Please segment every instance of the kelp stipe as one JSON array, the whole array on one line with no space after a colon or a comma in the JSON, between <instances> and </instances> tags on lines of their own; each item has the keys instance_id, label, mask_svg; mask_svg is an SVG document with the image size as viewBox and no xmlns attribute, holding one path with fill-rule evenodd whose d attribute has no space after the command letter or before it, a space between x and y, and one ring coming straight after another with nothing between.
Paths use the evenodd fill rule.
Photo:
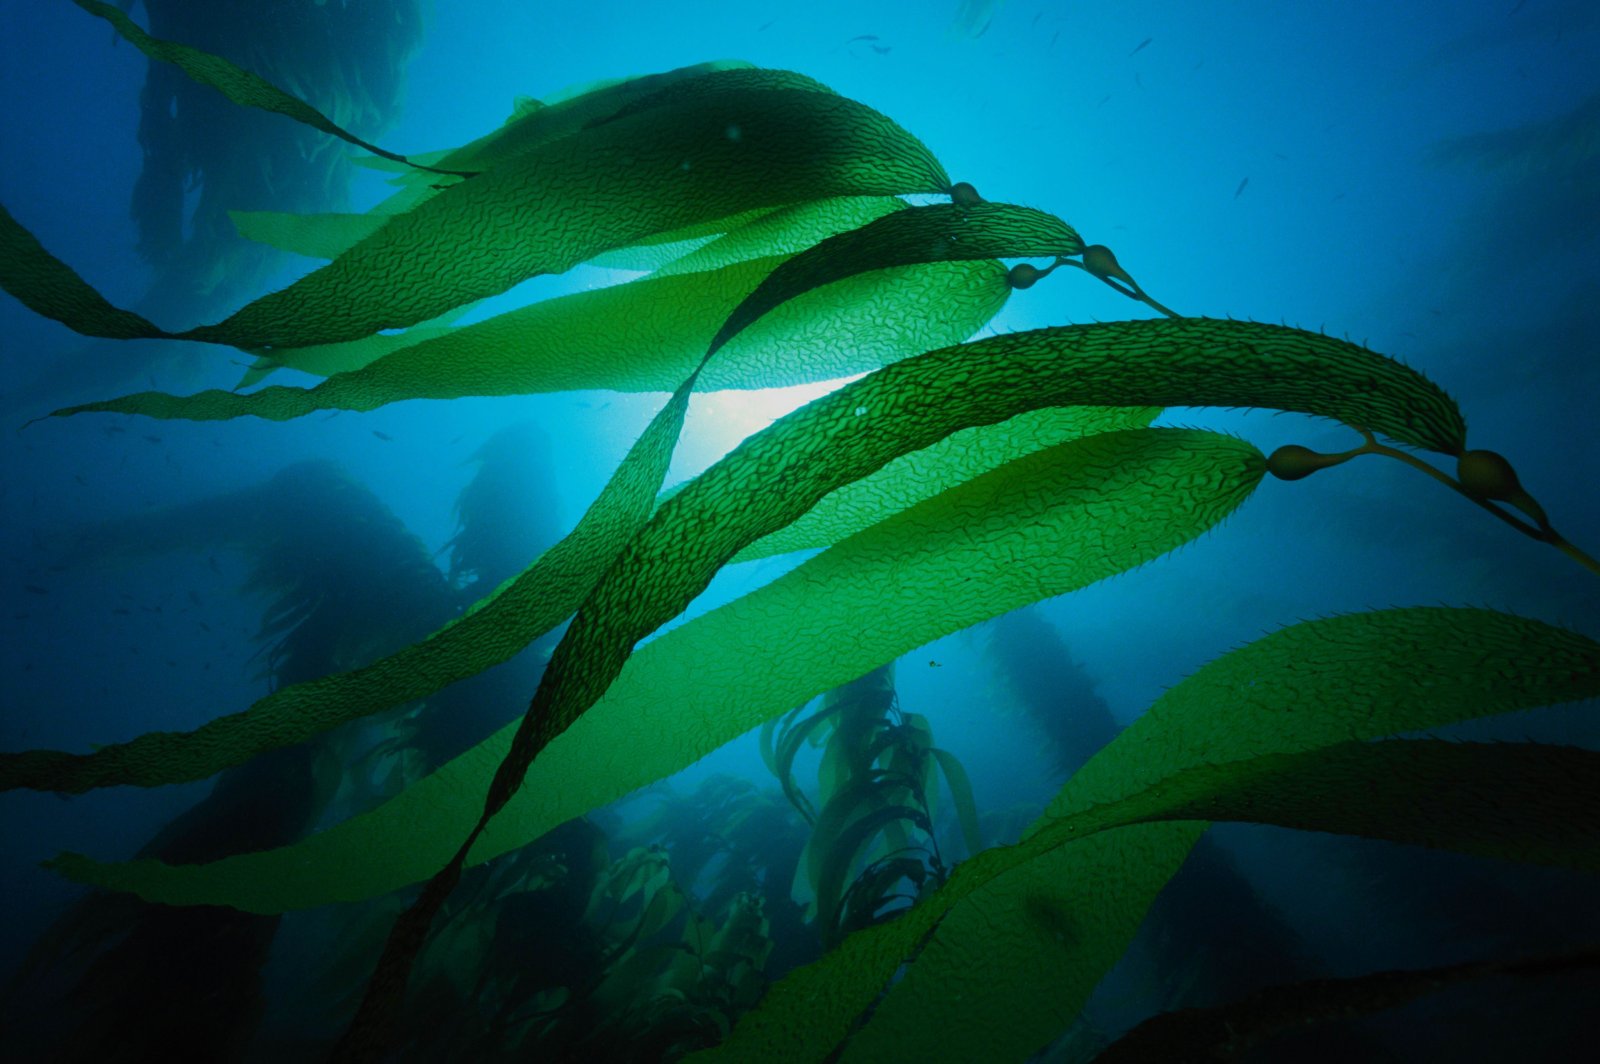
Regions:
<instances>
[{"instance_id":1,"label":"kelp stipe","mask_svg":"<svg viewBox=\"0 0 1600 1064\"><path fill-rule=\"evenodd\" d=\"M381 1059L430 927L467 871L938 635L1152 560L1219 524L1269 473L1290 480L1332 462L1300 448L1265 458L1249 443L1219 434L1140 427L1163 405L1252 406L1319 414L1363 432L1368 452L1404 460L1594 569L1499 462L1470 447L1456 403L1420 374L1361 346L1290 328L1179 316L1152 298L1111 253L1047 214L987 202L889 119L793 74L734 69L701 72L606 105L570 135L537 142L387 216L316 273L216 324L173 335L105 303L8 216L0 217L7 254L0 283L34 309L97 336L165 335L244 346L290 366L296 348L359 340L385 328L429 322L530 276L631 249L688 242L687 258L809 203L943 190L951 204L894 210L758 259L743 257L619 286L615 300L698 291L695 320L677 337L681 360L660 369L675 391L576 531L459 621L373 668L282 700L280 716L244 714L218 725L225 742L149 736L101 756L37 750L0 759L6 785L70 789L193 778L442 686L576 614L522 720L368 814L291 847L195 866L57 859L67 875L157 900L271 912L429 882L395 927L339 1059ZM1298 624L1218 659L1178 686L1079 770L1020 844L978 853L903 916L844 937L833 953L785 978L715 1052L737 1059L1025 1058L1068 1023L1211 819L1239 819L1397 839L1520 860L1594 868L1591 798L1582 788L1553 788L1506 823L1472 814L1586 760L1539 748L1446 749L1426 742L1367 741L1470 717L1600 694L1600 645L1574 633L1482 610L1394 610ZM919 336L866 377L771 425L681 490L657 500L689 394L763 326L772 352L811 327L838 327L865 292L852 281L971 259L952 279L972 285L975 323L956 320L959 341L1016 292L1069 264L1164 315L1164 320L1050 328L946 346ZM809 522L799 543L828 548L788 577L634 650L636 643L679 614L724 565ZM415 395L474 394L414 352L468 332L430 336L346 373L391 374L386 396L343 382L349 404ZM284 390L233 400L140 396L95 407L180 416L317 409ZM660 691L683 685L691 662L704 713L678 728L655 712ZM674 163L688 152L695 165L628 186L611 165L624 153ZM956 436L1008 440L1005 460L971 461L936 449ZM1442 810L1419 799L1442 779L1461 784L1463 806ZM1458 459L1456 478L1376 437ZM894 620L877 632L847 635L849 619L869 609ZM510 232L482 232L473 221L487 210L517 214ZM570 306L542 312L553 337L582 316ZM1105 411L1052 425L1041 415L1088 406ZM933 451L938 488L916 484L925 451ZM575 222L558 233L530 220L556 210ZM1293 797L1303 779L1325 800L1308 810ZM507 363L511 390L533 387L524 367ZM592 194L598 181L628 202L622 211ZM408 282L419 261L447 284ZM904 307L890 334L927 318ZM1028 414L1040 435L1001 431ZM1322 716L1288 712L1307 700L1329 708ZM740 279L712 295L710 274ZM1045 268L993 260L1050 257ZM899 293L926 291L928 271ZM652 877L647 854L629 867ZM608 778L591 770L605 750Z\"/></svg>"}]
</instances>

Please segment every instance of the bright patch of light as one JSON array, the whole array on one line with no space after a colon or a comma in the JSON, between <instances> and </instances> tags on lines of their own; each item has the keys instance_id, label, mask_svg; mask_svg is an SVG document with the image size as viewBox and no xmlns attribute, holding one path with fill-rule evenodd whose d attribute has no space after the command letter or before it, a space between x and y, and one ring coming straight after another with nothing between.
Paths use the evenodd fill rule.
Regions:
<instances>
[{"instance_id":1,"label":"bright patch of light","mask_svg":"<svg viewBox=\"0 0 1600 1064\"><path fill-rule=\"evenodd\" d=\"M668 478L674 482L697 475L735 447L744 439L792 411L864 375L780 388L711 392L692 396L683 435Z\"/></svg>"}]
</instances>

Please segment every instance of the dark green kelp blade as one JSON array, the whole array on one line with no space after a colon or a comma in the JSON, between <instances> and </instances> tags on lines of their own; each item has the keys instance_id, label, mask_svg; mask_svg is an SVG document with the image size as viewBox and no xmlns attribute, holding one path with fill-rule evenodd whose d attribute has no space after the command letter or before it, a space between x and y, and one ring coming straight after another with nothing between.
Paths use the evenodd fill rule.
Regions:
<instances>
[{"instance_id":1,"label":"dark green kelp blade","mask_svg":"<svg viewBox=\"0 0 1600 1064\"><path fill-rule=\"evenodd\" d=\"M1218 658L1172 688L1069 781L1042 821L1016 846L990 850L960 865L944 888L895 922L854 934L823 961L795 971L775 985L761 1006L743 1019L719 1051L728 1059L817 1060L846 1044L842 1060L868 1059L891 1043L907 1051L1025 1057L1064 1028L1134 935L1149 905L1206 827L1204 822L1149 823L1110 829L1082 838L1068 828L1074 815L1153 792L1189 769L1307 751L1519 709L1589 698L1600 694L1600 644L1563 629L1486 610L1416 608L1336 617L1295 625ZM870 1022L851 1036L851 1029L908 960L911 965L876 1006ZM961 994L962 1009L950 1010L951 994ZM1052 933L1040 934L1046 913Z\"/></svg>"},{"instance_id":2,"label":"dark green kelp blade","mask_svg":"<svg viewBox=\"0 0 1600 1064\"><path fill-rule=\"evenodd\" d=\"M1281 326L1203 319L1163 319L1054 328L987 338L897 362L774 424L749 440L706 476L729 498L697 496L711 511L662 509L659 521L682 522L677 533L694 541L683 559L719 566L728 559L705 557L704 550L750 531L756 540L786 527L834 491L965 428L998 423L1044 407L1089 405L1115 407L1191 405L1293 409L1349 420L1420 444L1460 449L1461 419L1451 400L1417 373L1353 344ZM143 739L85 756L48 750L0 756L0 787L75 791L119 783L158 784L207 775L264 749L259 738L235 743L215 741L183 754L183 775L162 764L175 758L182 736L166 736L163 757L132 753ZM745 504L724 477L751 475L751 458L781 447L794 448L761 472L764 477L779 471L793 479L774 482L736 522L715 508ZM338 690L370 712L427 694L412 682L403 697L384 703L388 684L366 689L371 697L356 700L349 686ZM300 711L351 720L324 701L343 680L329 678L329 694L316 696ZM273 737L285 728L304 739L303 726L274 721L254 734ZM230 728L258 728L245 713L234 717ZM697 521L719 528L719 537L700 537ZM523 644L541 633L518 628ZM433 671L411 669L419 678Z\"/></svg>"},{"instance_id":3,"label":"dark green kelp blade","mask_svg":"<svg viewBox=\"0 0 1600 1064\"><path fill-rule=\"evenodd\" d=\"M609 249L631 245L651 235L755 208L841 195L883 195L935 191L949 181L926 148L889 119L857 102L825 93L788 89L732 91L658 107L541 146L402 213L331 262L289 286L249 304L222 323L189 330L184 338L251 347L303 346L351 339L432 318L461 303L494 295L534 276L564 271Z\"/></svg>"},{"instance_id":4,"label":"dark green kelp blade","mask_svg":"<svg viewBox=\"0 0 1600 1064\"><path fill-rule=\"evenodd\" d=\"M804 292L867 271L928 262L1079 254L1083 246L1075 230L1053 215L1030 208L986 202L973 205L941 204L905 209L825 240L799 254L777 269L730 315L710 345L713 352L767 312Z\"/></svg>"},{"instance_id":5,"label":"dark green kelp blade","mask_svg":"<svg viewBox=\"0 0 1600 1064\"><path fill-rule=\"evenodd\" d=\"M52 255L0 204L0 286L36 313L64 324L83 335L116 339L158 338L166 335L162 330L136 313L113 306L73 270Z\"/></svg>"},{"instance_id":6,"label":"dark green kelp blade","mask_svg":"<svg viewBox=\"0 0 1600 1064\"><path fill-rule=\"evenodd\" d=\"M1336 1021L1395 1008L1463 982L1500 976L1535 978L1587 971L1600 967L1599 945L1541 956L1474 961L1423 969L1392 970L1339 979L1319 979L1267 988L1238 1000L1212 1007L1177 1010L1146 1019L1094 1058L1093 1064L1167 1064L1171 1062L1223 1062L1252 1051L1261 1042L1276 1035L1303 1030L1318 1023Z\"/></svg>"}]
</instances>

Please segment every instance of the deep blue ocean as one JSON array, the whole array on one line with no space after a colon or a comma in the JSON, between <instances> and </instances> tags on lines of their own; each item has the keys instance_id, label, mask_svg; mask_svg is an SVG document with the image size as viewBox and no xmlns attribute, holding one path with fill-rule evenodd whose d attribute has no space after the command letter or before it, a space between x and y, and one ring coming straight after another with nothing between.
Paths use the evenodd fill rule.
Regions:
<instances>
[{"instance_id":1,"label":"deep blue ocean","mask_svg":"<svg viewBox=\"0 0 1600 1064\"><path fill-rule=\"evenodd\" d=\"M136 25L253 70L377 145L413 157L467 143L564 90L727 59L804 74L894 120L988 200L1047 210L1114 255L1153 298L1181 315L1269 323L1347 338L1423 374L1456 400L1475 446L1504 454L1566 542L1600 553L1600 5L1582 0L1303 3L986 0L534 4L520 0L145 0L122 3ZM1600 639L1600 573L1399 462L1368 455L1293 483L1267 476L1235 511L1170 552L997 619L968 623L803 708L878 705L879 748L850 770L845 714L794 740L785 794L755 731L464 879L421 960L386 1060L668 1060L718 1043L785 973L931 896L968 854L958 794L927 758L931 743L965 768L983 848L1014 842L1093 752L1207 662L1288 626L1363 611L1440 606L1491 609ZM356 669L436 631L572 531L669 394L599 389L403 401L276 421L50 412L132 393L236 389L253 353L220 344L90 338L0 296L0 751L90 751L154 731L187 732L289 686ZM903 1019L920 953L848 1013L854 1024L793 1059L961 1059L1577 1061L1594 1043L1600 849L1592 800L1546 810L1558 856L1509 861L1359 835L1234 821L1212 827L1131 939L1088 977L1037 951L1049 917L955 942L1025 985L977 1008L921 988L928 1044L867 1033ZM187 863L289 844L373 807L523 713L563 628L489 673L213 777L163 786L104 786L71 795L27 783L0 794L0 1060L320 1059L349 1024L386 929L416 888L245 920L231 908L174 909L87 887L41 865L60 852ZM106 299L176 331L210 321L312 272L320 260L246 243L228 211L365 212L386 199L401 168L283 117L241 108L144 55L102 18L67 0L0 0L0 206ZM1436 992L1365 998L1336 1015L1309 989L1270 1024L1262 1000L1229 1015L1236 1039L1113 1058L1117 1038L1156 1013L1237 1003L1265 988L1435 967ZM664 485L690 482L751 434L844 382L695 394ZM1080 270L1064 269L1010 299L971 337L1160 316ZM1591 691L1553 706L1380 734L1600 750ZM1288 443L1338 453L1363 442L1346 424L1275 410L1169 406L1154 423L1239 436L1267 455ZM825 929L807 834L833 795L905 770L917 785L842 816L863 840L833 870L852 899ZM534 278L467 308L457 328L527 304L640 279L645 271L608 260ZM728 565L666 631L747 596L818 555L814 549ZM1463 801L1463 822L1543 797L1537 789ZM867 610L830 638L844 644L902 620ZM1532 972L1503 965L1585 948L1588 958ZM383 864L382 852L322 850L317 860ZM969 594L954 581L924 601L931 614ZM266 383L310 388L319 378L290 367ZM686 685L717 685L723 673L687 662ZM697 729L666 702L652 727ZM918 767L873 758L903 742ZM572 771L607 773L598 754Z\"/></svg>"}]
</instances>

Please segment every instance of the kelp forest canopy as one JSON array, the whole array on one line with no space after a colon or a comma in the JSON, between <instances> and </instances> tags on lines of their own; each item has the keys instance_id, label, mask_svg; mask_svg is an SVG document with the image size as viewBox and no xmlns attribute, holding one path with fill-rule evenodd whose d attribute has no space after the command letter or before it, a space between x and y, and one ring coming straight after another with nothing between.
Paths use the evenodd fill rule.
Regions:
<instances>
[{"instance_id":1,"label":"kelp forest canopy","mask_svg":"<svg viewBox=\"0 0 1600 1064\"><path fill-rule=\"evenodd\" d=\"M1229 536L1258 493L1313 508L1332 468L1399 470L1433 505L1562 559L1573 583L1600 578L1592 540L1561 491L1531 491L1497 441L1472 432L1447 380L1330 331L1175 311L1155 261L1121 262L1098 221L1010 201L1000 182L974 186L896 118L801 72L718 59L520 101L504 123L465 143L400 153L381 136L422 23L416 5L291 4L258 35L238 36L242 5L74 3L151 60L139 121L146 168L132 194L141 243L163 286L258 285L242 246L320 261L286 286L184 320L176 301L120 307L0 206L0 286L30 311L118 349L160 342L243 368L234 388L104 394L43 410L26 431L217 422L221 434L346 413L585 391L665 395L573 521L557 519L548 483L577 450L556 426L522 422L474 445L441 559L333 456L289 465L271 478L59 535L50 545L63 569L206 551L245 559L238 588L265 603L251 638L267 690L182 729L131 721L128 734L0 752L0 787L76 800L216 779L214 790L133 856L61 852L48 867L91 890L40 936L6 993L28 1051L135 1055L177 1038L198 1058L397 1059L1029 1060L1164 1060L1227 1053L1284 1033L1337 1059L1381 1059L1384 1033L1359 1019L1462 986L1540 1000L1556 1045L1600 962L1600 925L1581 913L1558 935L1510 931L1494 950L1340 979L1208 830L1215 821L1368 839L1461 855L1459 890L1476 905L1529 866L1553 911L1600 870L1600 763L1585 703L1600 695L1600 642L1577 626L1476 606L1399 606L1297 619L1185 669L1152 661L1166 688L1124 727L1039 605ZM1049 799L1007 810L987 806L966 749L909 694L944 666L921 649L983 624L993 672L981 727L1035 729ZM679 484L670 475L691 405L714 391L799 387L818 393ZM1122 296L1130 319L995 330L1006 305L1073 285ZM1161 416L1172 407L1300 414L1305 439L1262 451L1251 432L1176 426ZM1539 707L1565 707L1576 741L1458 741L1436 731ZM681 788L659 783L755 731L761 778L708 774ZM308 969L270 1039L258 1031L269 955ZM361 213L339 200L351 158L386 171L392 191ZM523 283L581 267L610 283L525 300ZM703 598L743 562L777 565L758 586ZM1142 979L1139 1015L1118 1015L1096 992ZM985 34L998 5L963 4L954 34ZM1288 541L1270 547L1286 573L1311 564ZM1232 898L1225 920L1192 898Z\"/></svg>"}]
</instances>

